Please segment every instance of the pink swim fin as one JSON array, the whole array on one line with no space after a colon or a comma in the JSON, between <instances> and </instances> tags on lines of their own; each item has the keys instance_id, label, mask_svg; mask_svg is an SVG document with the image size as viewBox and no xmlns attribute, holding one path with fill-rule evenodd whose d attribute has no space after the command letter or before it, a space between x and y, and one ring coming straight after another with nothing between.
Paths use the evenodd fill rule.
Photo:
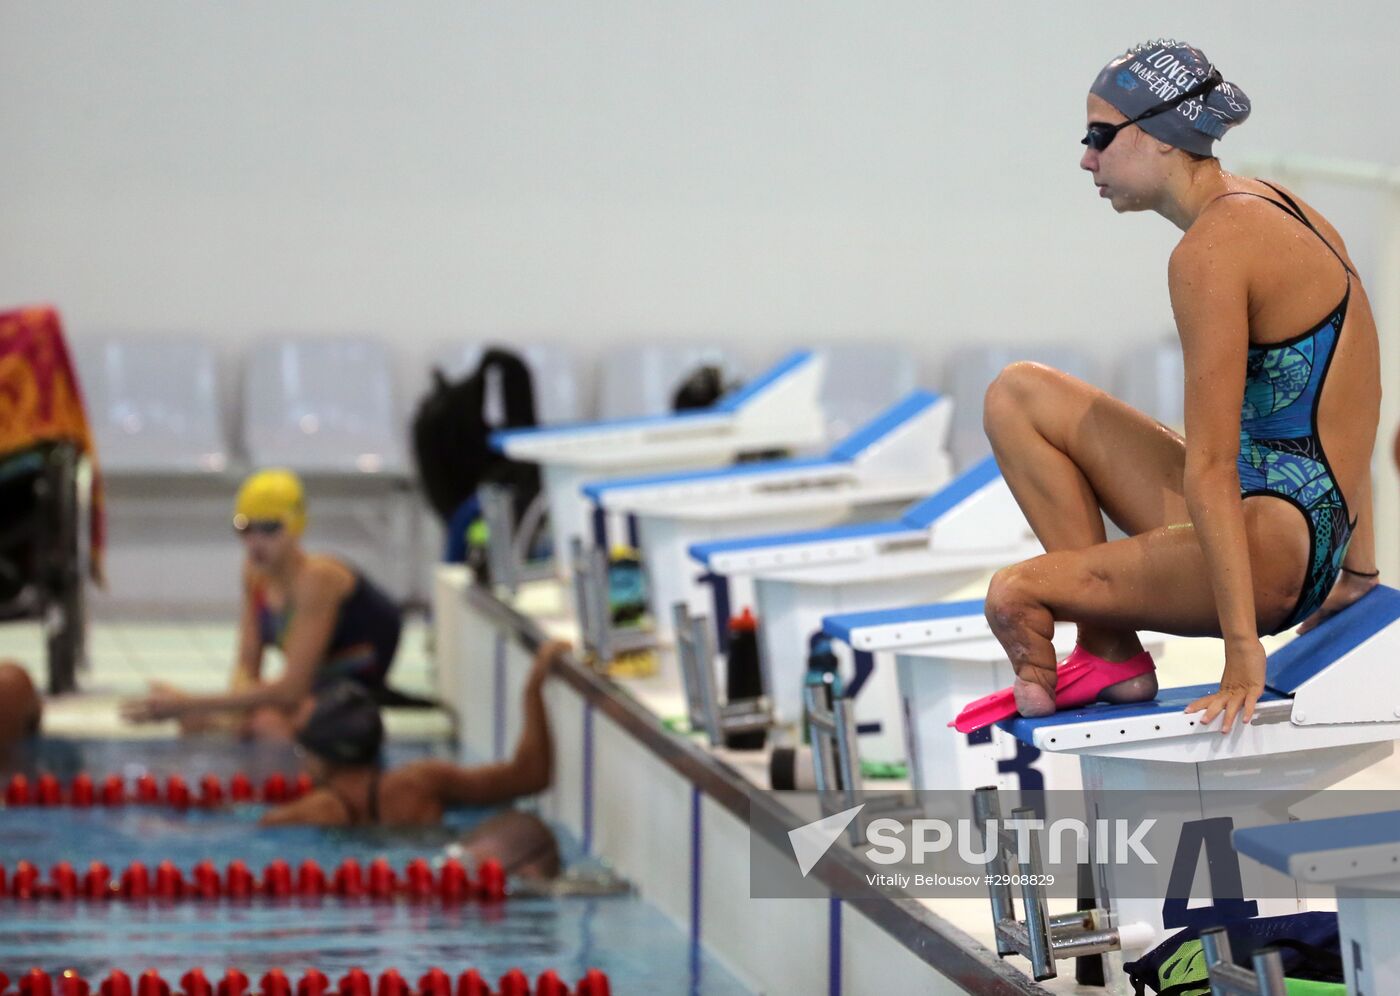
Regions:
<instances>
[{"instance_id":1,"label":"pink swim fin","mask_svg":"<svg viewBox=\"0 0 1400 996\"><path fill-rule=\"evenodd\" d=\"M1156 666L1147 650L1121 662L1104 661L1077 646L1057 671L1055 702L1057 709L1069 709L1086 705L1096 700L1105 688L1151 672ZM967 705L949 725L963 733L968 733L1018 715L1013 689L1005 688Z\"/></svg>"}]
</instances>

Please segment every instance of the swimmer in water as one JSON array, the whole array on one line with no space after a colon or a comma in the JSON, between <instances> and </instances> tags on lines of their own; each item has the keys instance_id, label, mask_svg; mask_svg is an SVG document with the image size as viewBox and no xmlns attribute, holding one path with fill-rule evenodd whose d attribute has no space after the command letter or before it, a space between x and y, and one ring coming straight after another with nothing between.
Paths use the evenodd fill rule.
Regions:
<instances>
[{"instance_id":1,"label":"swimmer in water","mask_svg":"<svg viewBox=\"0 0 1400 996\"><path fill-rule=\"evenodd\" d=\"M435 759L418 760L384 772L381 766L383 728L377 703L357 685L346 681L319 695L309 717L296 734L315 787L301 798L265 813L262 825L367 826L419 826L440 824L445 808L454 805L499 805L548 788L552 775L551 731L541 688L556 660L569 650L566 643L551 640L539 648L524 690L524 725L512 757L500 763L466 766Z\"/></svg>"},{"instance_id":2,"label":"swimmer in water","mask_svg":"<svg viewBox=\"0 0 1400 996\"><path fill-rule=\"evenodd\" d=\"M5 761L14 747L22 741L39 734L42 717L42 702L27 671L16 661L0 661L0 762Z\"/></svg>"},{"instance_id":3,"label":"swimmer in water","mask_svg":"<svg viewBox=\"0 0 1400 996\"><path fill-rule=\"evenodd\" d=\"M1341 235L1317 210L1277 184L1230 174L1215 156L1213 143L1250 114L1250 101L1193 46L1164 40L1139 46L1107 64L1089 90L1081 167L1117 213L1155 211L1183 233L1168 262L1169 290L1185 363L1185 438L1110 396L1060 371L1032 363L1011 364L989 387L983 421L1001 470L1047 554L997 572L987 593L986 617L1017 671L1013 689L969 706L955 725L970 730L1013 714L1040 716L1097 699L1116 702L1150 700L1158 689L1153 663L1136 636L1141 629L1224 639L1224 664L1219 689L1186 706L1207 724L1223 716L1222 733L1251 718L1265 682L1265 653L1259 638L1297 625L1306 630L1358 600L1378 583L1373 536L1370 463L1376 440L1380 404L1379 345L1369 300ZM1078 623L1078 646L1058 671L1051 638L1055 621ZM1117 524L1129 537L1108 543L1101 515Z\"/></svg>"},{"instance_id":4,"label":"swimmer in water","mask_svg":"<svg viewBox=\"0 0 1400 996\"><path fill-rule=\"evenodd\" d=\"M254 738L288 741L316 692L344 679L356 683L380 698L397 649L402 626L401 610L369 579L336 557L304 551L300 538L307 520L302 482L288 470L273 469L256 472L243 483L236 500L232 525L244 544L243 593L237 660L229 694L195 695L163 683L153 683L149 696L123 704L123 715L134 723L178 718L184 732L195 732L223 725ZM285 659L284 672L275 680L262 679L263 653L270 645L280 649Z\"/></svg>"}]
</instances>

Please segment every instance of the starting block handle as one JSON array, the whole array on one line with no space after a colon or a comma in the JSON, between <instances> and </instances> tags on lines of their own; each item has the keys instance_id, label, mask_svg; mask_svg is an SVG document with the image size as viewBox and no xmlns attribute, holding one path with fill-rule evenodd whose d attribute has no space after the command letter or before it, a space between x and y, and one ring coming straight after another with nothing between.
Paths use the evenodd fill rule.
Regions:
<instances>
[{"instance_id":1,"label":"starting block handle","mask_svg":"<svg viewBox=\"0 0 1400 996\"><path fill-rule=\"evenodd\" d=\"M519 583L519 565L513 555L514 539L514 520L512 495L509 489L499 484L484 484L479 487L478 492L482 515L488 529L487 558L493 585L500 585L514 595Z\"/></svg>"},{"instance_id":2,"label":"starting block handle","mask_svg":"<svg viewBox=\"0 0 1400 996\"><path fill-rule=\"evenodd\" d=\"M1019 869L1022 880L1022 894L1029 948L1028 954L1035 980L1040 981L1056 976L1055 959L1051 941L1051 928L1044 888L1036 884L1039 880L1043 869L1038 833L1026 833L1026 853L1020 856ZM1034 807L1022 807L1012 811L1013 821L1029 821L1036 818Z\"/></svg>"},{"instance_id":3,"label":"starting block handle","mask_svg":"<svg viewBox=\"0 0 1400 996\"><path fill-rule=\"evenodd\" d=\"M1201 932L1202 947L1208 969L1212 996L1286 996L1286 984L1280 951L1273 948L1262 948L1253 955L1253 973L1234 964L1227 932L1223 926Z\"/></svg>"},{"instance_id":4,"label":"starting block handle","mask_svg":"<svg viewBox=\"0 0 1400 996\"><path fill-rule=\"evenodd\" d=\"M825 799L828 792L839 791L847 807L856 805L855 795L862 787L856 724L853 701L844 697L833 697L831 685L804 685L803 695L807 714L808 731L813 753L813 770L817 789ZM858 827L852 824L852 841L858 842Z\"/></svg>"},{"instance_id":5,"label":"starting block handle","mask_svg":"<svg viewBox=\"0 0 1400 996\"><path fill-rule=\"evenodd\" d=\"M673 618L676 637L676 648L682 675L688 715L692 728L704 730L712 747L722 744L720 725L718 693L715 685L713 666L714 655L707 616L690 616L686 602L680 601L673 605Z\"/></svg>"},{"instance_id":6,"label":"starting block handle","mask_svg":"<svg viewBox=\"0 0 1400 996\"><path fill-rule=\"evenodd\" d=\"M1016 953L1016 948L1008 942L1000 928L1002 924L1015 920L1014 902L1005 860L1005 853L998 840L986 863L986 869L989 897L995 931L997 954L1002 957ZM983 787L976 790L974 797L974 817L979 831L985 836L988 825L994 822L999 825L1001 821L1001 811L998 790L994 787Z\"/></svg>"},{"instance_id":7,"label":"starting block handle","mask_svg":"<svg viewBox=\"0 0 1400 996\"><path fill-rule=\"evenodd\" d=\"M686 602L678 600L671 609L676 636L676 645L689 721L693 730L704 730L712 747L723 746L727 735L769 729L773 726L771 705L765 696L736 702L722 701L714 673L715 650L708 619L705 615L691 616Z\"/></svg>"},{"instance_id":8,"label":"starting block handle","mask_svg":"<svg viewBox=\"0 0 1400 996\"><path fill-rule=\"evenodd\" d=\"M611 660L611 630L608 601L607 551L585 547L581 538L576 536L570 541L573 566L573 580L576 610L580 628L580 638L584 650L593 654L600 666Z\"/></svg>"}]
</instances>

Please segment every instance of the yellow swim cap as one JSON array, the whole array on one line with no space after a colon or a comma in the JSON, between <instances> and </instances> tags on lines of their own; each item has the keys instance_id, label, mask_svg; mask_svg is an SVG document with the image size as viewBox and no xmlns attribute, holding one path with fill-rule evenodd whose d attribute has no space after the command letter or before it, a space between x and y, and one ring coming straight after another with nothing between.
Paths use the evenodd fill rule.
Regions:
<instances>
[{"instance_id":1,"label":"yellow swim cap","mask_svg":"<svg viewBox=\"0 0 1400 996\"><path fill-rule=\"evenodd\" d=\"M300 534L306 525L306 516L303 487L298 477L288 469L263 469L250 475L243 483L236 498L234 521L236 527L251 521L279 521L294 534Z\"/></svg>"}]
</instances>

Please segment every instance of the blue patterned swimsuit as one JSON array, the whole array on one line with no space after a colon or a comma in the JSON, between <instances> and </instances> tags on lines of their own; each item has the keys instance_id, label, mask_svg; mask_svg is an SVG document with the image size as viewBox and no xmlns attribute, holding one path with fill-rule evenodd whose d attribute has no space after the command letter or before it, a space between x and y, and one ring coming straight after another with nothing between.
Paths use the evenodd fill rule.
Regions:
<instances>
[{"instance_id":1,"label":"blue patterned swimsuit","mask_svg":"<svg viewBox=\"0 0 1400 996\"><path fill-rule=\"evenodd\" d=\"M1309 564L1296 606L1281 630L1294 626L1313 613L1324 602L1339 572L1356 521L1349 517L1346 501L1335 481L1321 443L1317 423L1320 394L1347 314L1352 270L1286 192L1266 183L1286 204L1258 194L1243 193L1270 202L1311 229L1343 264L1348 285L1339 305L1311 330L1282 342L1249 347L1240 428L1240 451L1237 464L1243 498L1262 495L1284 499L1299 509L1307 521L1310 538Z\"/></svg>"}]
</instances>

